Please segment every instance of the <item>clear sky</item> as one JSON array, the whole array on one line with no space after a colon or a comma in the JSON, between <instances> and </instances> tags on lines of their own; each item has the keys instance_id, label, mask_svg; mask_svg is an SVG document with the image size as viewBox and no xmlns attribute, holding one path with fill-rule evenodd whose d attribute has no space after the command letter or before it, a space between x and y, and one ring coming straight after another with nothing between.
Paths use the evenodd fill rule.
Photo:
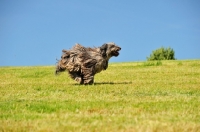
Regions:
<instances>
[{"instance_id":1,"label":"clear sky","mask_svg":"<svg viewBox=\"0 0 200 132\"><path fill-rule=\"evenodd\" d=\"M50 65L55 65L56 59L60 59L62 49L70 49L75 43L79 43L87 47L98 47L107 42L114 42L122 48L121 53L118 57L111 58L110 62L120 62L145 61L146 57L150 55L152 51L162 46L167 47L172 47L175 51L175 56L178 60L193 59L200 59L200 0L0 0L0 66L15 66Z\"/></svg>"}]
</instances>

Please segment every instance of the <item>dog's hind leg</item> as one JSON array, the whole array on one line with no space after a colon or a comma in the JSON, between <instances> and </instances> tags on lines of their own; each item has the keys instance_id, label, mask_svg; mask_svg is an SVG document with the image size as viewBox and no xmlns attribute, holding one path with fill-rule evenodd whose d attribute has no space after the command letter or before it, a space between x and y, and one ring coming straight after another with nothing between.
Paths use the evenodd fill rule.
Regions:
<instances>
[{"instance_id":1,"label":"dog's hind leg","mask_svg":"<svg viewBox=\"0 0 200 132\"><path fill-rule=\"evenodd\" d=\"M80 83L81 84L83 84L83 77L79 74L81 73L73 72L68 72L71 78Z\"/></svg>"},{"instance_id":2,"label":"dog's hind leg","mask_svg":"<svg viewBox=\"0 0 200 132\"><path fill-rule=\"evenodd\" d=\"M76 77L75 80L76 81L80 84L83 84L83 80L82 77Z\"/></svg>"}]
</instances>

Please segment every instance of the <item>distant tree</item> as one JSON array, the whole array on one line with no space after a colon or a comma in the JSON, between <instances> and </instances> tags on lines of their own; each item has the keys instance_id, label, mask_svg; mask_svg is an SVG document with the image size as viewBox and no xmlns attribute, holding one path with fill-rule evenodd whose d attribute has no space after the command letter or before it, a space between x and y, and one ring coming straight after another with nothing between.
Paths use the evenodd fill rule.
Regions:
<instances>
[{"instance_id":1,"label":"distant tree","mask_svg":"<svg viewBox=\"0 0 200 132\"><path fill-rule=\"evenodd\" d=\"M152 55L151 53L149 58L148 56L147 59L148 61L159 60L175 60L175 53L173 49L169 47L170 48L166 48L162 47L160 48L153 51L152 50Z\"/></svg>"}]
</instances>

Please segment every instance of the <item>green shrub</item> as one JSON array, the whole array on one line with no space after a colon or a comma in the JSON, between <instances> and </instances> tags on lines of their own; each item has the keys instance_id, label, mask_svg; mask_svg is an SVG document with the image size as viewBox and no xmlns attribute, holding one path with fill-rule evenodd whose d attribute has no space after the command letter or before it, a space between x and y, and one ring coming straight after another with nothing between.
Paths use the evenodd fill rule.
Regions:
<instances>
[{"instance_id":1,"label":"green shrub","mask_svg":"<svg viewBox=\"0 0 200 132\"><path fill-rule=\"evenodd\" d=\"M175 60L175 53L173 49L169 47L170 48L166 48L162 47L160 48L153 51L152 50L152 55L151 53L149 58L148 56L147 59L148 61L159 60Z\"/></svg>"}]
</instances>

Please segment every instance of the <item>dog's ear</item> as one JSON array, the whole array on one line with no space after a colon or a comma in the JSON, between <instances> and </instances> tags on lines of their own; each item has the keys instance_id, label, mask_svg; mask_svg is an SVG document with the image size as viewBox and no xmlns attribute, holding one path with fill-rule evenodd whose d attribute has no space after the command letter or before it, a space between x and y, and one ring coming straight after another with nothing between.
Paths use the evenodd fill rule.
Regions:
<instances>
[{"instance_id":1,"label":"dog's ear","mask_svg":"<svg viewBox=\"0 0 200 132\"><path fill-rule=\"evenodd\" d=\"M107 44L103 44L100 48L101 52L103 57L106 57L106 52L108 45Z\"/></svg>"},{"instance_id":2,"label":"dog's ear","mask_svg":"<svg viewBox=\"0 0 200 132\"><path fill-rule=\"evenodd\" d=\"M107 48L107 44L106 43L104 44L99 48L102 50L106 50Z\"/></svg>"}]
</instances>

